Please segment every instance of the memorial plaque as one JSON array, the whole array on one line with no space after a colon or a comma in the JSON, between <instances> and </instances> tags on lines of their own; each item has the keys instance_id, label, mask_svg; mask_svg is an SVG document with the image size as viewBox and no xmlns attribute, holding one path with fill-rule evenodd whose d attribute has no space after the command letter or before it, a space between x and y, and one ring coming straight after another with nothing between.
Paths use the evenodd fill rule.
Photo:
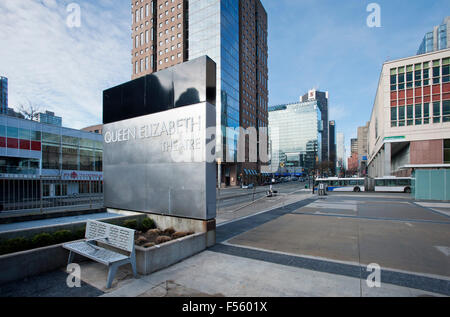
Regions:
<instances>
[{"instance_id":1,"label":"memorial plaque","mask_svg":"<svg viewBox=\"0 0 450 317\"><path fill-rule=\"evenodd\" d=\"M107 124L103 128L104 145L103 150L104 172L104 193L105 207L109 208L205 220L210 220L216 218L216 176L214 155L211 151L211 144L215 145L215 140L210 139L207 131L215 133L216 121L216 110L214 105L206 102L196 104ZM185 96L188 103L192 101L191 96Z\"/></svg>"}]
</instances>

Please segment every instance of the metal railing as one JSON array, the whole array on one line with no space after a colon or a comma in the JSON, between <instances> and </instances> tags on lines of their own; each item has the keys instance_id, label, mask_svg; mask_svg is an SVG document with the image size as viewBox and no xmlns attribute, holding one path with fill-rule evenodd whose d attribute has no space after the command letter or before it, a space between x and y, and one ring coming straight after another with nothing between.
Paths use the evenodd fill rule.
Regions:
<instances>
[{"instance_id":1,"label":"metal railing","mask_svg":"<svg viewBox=\"0 0 450 317\"><path fill-rule=\"evenodd\" d=\"M29 176L25 175L15 175L11 177L0 177L0 215L26 212L35 213L42 213L64 211L97 209L103 207L103 181L96 179L74 180L67 180L51 177L45 177L33 175Z\"/></svg>"}]
</instances>

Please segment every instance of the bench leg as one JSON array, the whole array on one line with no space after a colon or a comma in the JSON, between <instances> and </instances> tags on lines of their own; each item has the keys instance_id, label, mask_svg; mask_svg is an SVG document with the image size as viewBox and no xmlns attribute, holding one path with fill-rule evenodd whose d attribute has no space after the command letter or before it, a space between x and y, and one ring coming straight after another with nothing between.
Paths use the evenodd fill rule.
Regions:
<instances>
[{"instance_id":1,"label":"bench leg","mask_svg":"<svg viewBox=\"0 0 450 317\"><path fill-rule=\"evenodd\" d=\"M68 261L68 265L69 265L73 262L75 254L73 253L75 252L70 251Z\"/></svg>"},{"instance_id":2,"label":"bench leg","mask_svg":"<svg viewBox=\"0 0 450 317\"><path fill-rule=\"evenodd\" d=\"M106 288L109 289L110 289L115 276L118 268L118 266L113 264L109 268L107 283Z\"/></svg>"},{"instance_id":3,"label":"bench leg","mask_svg":"<svg viewBox=\"0 0 450 317\"><path fill-rule=\"evenodd\" d=\"M133 258L131 260L131 264L134 277L137 278L136 260L137 259Z\"/></svg>"}]
</instances>

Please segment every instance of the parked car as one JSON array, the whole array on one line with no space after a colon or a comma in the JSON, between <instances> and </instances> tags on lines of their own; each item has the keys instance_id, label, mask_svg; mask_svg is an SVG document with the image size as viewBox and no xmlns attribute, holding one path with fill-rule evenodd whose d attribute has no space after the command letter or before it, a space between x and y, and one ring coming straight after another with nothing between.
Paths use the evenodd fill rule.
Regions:
<instances>
[{"instance_id":1,"label":"parked car","mask_svg":"<svg viewBox=\"0 0 450 317\"><path fill-rule=\"evenodd\" d=\"M246 185L242 185L242 189L253 189L254 188L254 184L250 184Z\"/></svg>"}]
</instances>

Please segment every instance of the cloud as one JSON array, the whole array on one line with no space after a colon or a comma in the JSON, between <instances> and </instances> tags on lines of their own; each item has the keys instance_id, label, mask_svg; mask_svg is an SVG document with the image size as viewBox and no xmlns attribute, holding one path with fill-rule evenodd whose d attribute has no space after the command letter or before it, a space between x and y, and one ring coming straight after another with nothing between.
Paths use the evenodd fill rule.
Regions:
<instances>
[{"instance_id":1,"label":"cloud","mask_svg":"<svg viewBox=\"0 0 450 317\"><path fill-rule=\"evenodd\" d=\"M0 74L9 78L9 107L16 107L27 100L39 104L63 117L64 126L79 128L102 122L102 90L131 79L130 33L129 1L105 0L91 2L87 0L77 1L81 9L81 28L69 28L66 23L68 13L65 8L73 1L35 0L1 0L0 5L0 30L0 44L2 48L0 52Z\"/></svg>"}]
</instances>

